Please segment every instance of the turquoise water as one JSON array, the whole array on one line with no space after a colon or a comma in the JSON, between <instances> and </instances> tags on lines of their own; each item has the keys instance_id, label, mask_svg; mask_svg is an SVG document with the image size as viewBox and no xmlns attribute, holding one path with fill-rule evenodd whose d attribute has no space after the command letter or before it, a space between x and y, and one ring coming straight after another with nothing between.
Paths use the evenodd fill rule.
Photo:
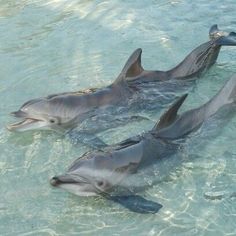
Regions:
<instances>
[{"instance_id":1,"label":"turquoise water","mask_svg":"<svg viewBox=\"0 0 236 236\"><path fill-rule=\"evenodd\" d=\"M102 87L112 82L118 74L131 52L138 47L143 48L143 66L148 69L169 69L182 60L186 54L201 43L207 41L209 27L216 22L222 30L236 31L236 22L235 17L236 5L234 0L196 1L184 0L162 1L125 1L27 0L0 0L0 107L1 111L0 122L0 235L163 235L236 235L236 114L230 118L224 118L219 125L217 120L213 120L211 124L207 124L198 132L188 139L181 153L184 161L171 163L170 158L166 163L166 177L141 194L147 198L160 203L164 206L157 215L143 215L132 213L118 205L100 198L82 198L49 186L49 179L56 174L62 173L74 159L90 149L82 144L73 145L69 139L50 132L9 133L4 126L13 120L8 114L29 99L59 92L79 90L90 87ZM183 109L189 109L203 103L213 96L228 78L236 72L236 48L222 48L217 64L208 73L189 88L190 94ZM145 120L110 129L98 134L106 142L113 143L151 128L163 109L156 112L140 113L148 116L152 121Z\"/></svg>"}]
</instances>

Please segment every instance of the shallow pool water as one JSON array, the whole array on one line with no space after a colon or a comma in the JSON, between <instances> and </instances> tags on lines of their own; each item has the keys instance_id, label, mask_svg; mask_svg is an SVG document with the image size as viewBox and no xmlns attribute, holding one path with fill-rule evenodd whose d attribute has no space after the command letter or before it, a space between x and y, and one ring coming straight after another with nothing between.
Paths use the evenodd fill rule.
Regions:
<instances>
[{"instance_id":1,"label":"shallow pool water","mask_svg":"<svg viewBox=\"0 0 236 236\"><path fill-rule=\"evenodd\" d=\"M79 141L76 145L67 137L51 132L10 133L4 126L14 120L8 115L29 99L59 92L80 90L91 87L101 87L110 84L120 72L128 56L139 46L143 49L142 61L145 69L170 69L183 59L195 47L208 40L208 31L211 25L217 23L220 29L228 31L236 31L236 21L235 17L236 5L234 0L197 1L185 0L120 1L58 0L0 0L0 138L0 235L163 235L236 235L236 114L209 122L187 140L181 152L182 161L171 163L171 159L167 160L165 166L166 176L140 194L147 198L161 203L163 207L158 214L143 215L131 212L121 206L98 197L92 198L78 197L50 186L49 179L56 174L63 172L74 159L90 149ZM206 74L188 87L189 96L184 105L183 110L195 107L205 102L215 94L229 77L236 73L236 47L224 47L221 51L217 64ZM109 143L116 142L151 128L165 107L160 106L158 110L139 111L141 115L150 119L132 122L108 129L97 134L100 138Z\"/></svg>"}]
</instances>

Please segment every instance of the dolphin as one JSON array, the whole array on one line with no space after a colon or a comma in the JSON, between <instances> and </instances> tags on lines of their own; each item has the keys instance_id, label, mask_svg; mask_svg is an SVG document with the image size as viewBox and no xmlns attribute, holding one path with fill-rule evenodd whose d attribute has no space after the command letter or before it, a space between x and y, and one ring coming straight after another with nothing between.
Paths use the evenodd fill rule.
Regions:
<instances>
[{"instance_id":1,"label":"dolphin","mask_svg":"<svg viewBox=\"0 0 236 236\"><path fill-rule=\"evenodd\" d=\"M199 76L202 72L207 70L216 62L221 46L236 46L236 33L232 32L228 34L219 30L215 24L209 30L210 40L202 44L193 50L182 62L172 69L167 71L152 71L144 70L141 64L141 55L142 51L140 48L134 51L126 63L116 80L110 85L104 88L96 89L89 89L85 91L63 93L50 95L46 97L31 100L22 105L18 111L10 113L14 116L21 119L21 121L7 126L8 130L13 131L23 131L39 129L43 129L60 131L68 131L78 126L84 120L90 117L95 116L99 109L104 109L110 106L127 106L128 101L143 88L138 85L145 83L172 80L185 80L194 77Z\"/></svg>"},{"instance_id":2,"label":"dolphin","mask_svg":"<svg viewBox=\"0 0 236 236\"><path fill-rule=\"evenodd\" d=\"M137 175L141 170L159 163L162 158L166 159L177 148L171 148L178 144L177 140L184 140L191 132L195 131L212 117L227 107L231 109L236 100L236 75L229 79L214 97L204 104L197 108L192 109L178 115L178 111L188 95L186 93L173 103L151 130L142 134L125 140L117 144L111 145L99 150L92 151L85 154L74 161L65 174L59 175L52 178L50 182L52 186L59 187L79 196L91 196L96 195L109 196L115 187L126 186L125 182L131 176ZM112 201L119 199L118 203L124 203L118 194L117 198L113 197Z\"/></svg>"}]
</instances>

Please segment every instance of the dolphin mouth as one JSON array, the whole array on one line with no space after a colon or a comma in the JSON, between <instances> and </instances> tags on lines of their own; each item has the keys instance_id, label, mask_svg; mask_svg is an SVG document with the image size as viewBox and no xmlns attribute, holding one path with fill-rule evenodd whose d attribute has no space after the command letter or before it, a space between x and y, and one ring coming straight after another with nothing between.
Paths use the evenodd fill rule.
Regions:
<instances>
[{"instance_id":1,"label":"dolphin mouth","mask_svg":"<svg viewBox=\"0 0 236 236\"><path fill-rule=\"evenodd\" d=\"M62 184L88 184L88 183L85 179L81 177L73 178L72 176L68 175L63 175L59 176L55 176L51 178L50 183L52 186L57 187Z\"/></svg>"},{"instance_id":2,"label":"dolphin mouth","mask_svg":"<svg viewBox=\"0 0 236 236\"><path fill-rule=\"evenodd\" d=\"M50 183L52 186L56 187L60 185L61 184L78 184L78 181L76 181L72 179L69 180L69 179L66 181L62 181L59 177L55 176L56 177L51 178Z\"/></svg>"},{"instance_id":3,"label":"dolphin mouth","mask_svg":"<svg viewBox=\"0 0 236 236\"><path fill-rule=\"evenodd\" d=\"M20 121L12 124L7 125L6 128L10 131L25 131L34 129L45 126L46 124L44 120L36 118L30 117L29 118L28 114L20 110L15 112L9 113L13 116L17 118L21 118L24 119Z\"/></svg>"},{"instance_id":4,"label":"dolphin mouth","mask_svg":"<svg viewBox=\"0 0 236 236\"><path fill-rule=\"evenodd\" d=\"M76 176L71 176L66 174L67 175L56 176L52 178L51 177L50 184L54 187L56 187L61 188L65 190L78 196L87 196L85 197L92 196L96 196L97 194L96 188L94 188L94 186L88 182L82 176L81 178L79 177L73 178Z\"/></svg>"},{"instance_id":5,"label":"dolphin mouth","mask_svg":"<svg viewBox=\"0 0 236 236\"><path fill-rule=\"evenodd\" d=\"M23 120L22 121L7 125L7 129L11 131L21 131L23 128L25 131L26 127L26 126L30 126L38 122L40 122L40 120L31 118L27 118Z\"/></svg>"}]
</instances>

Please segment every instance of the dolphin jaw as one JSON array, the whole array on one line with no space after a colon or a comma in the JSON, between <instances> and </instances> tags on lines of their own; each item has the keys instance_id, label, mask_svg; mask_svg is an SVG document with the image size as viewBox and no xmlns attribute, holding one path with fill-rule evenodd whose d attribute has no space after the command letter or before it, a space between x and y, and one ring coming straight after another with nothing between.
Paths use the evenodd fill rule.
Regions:
<instances>
[{"instance_id":1,"label":"dolphin jaw","mask_svg":"<svg viewBox=\"0 0 236 236\"><path fill-rule=\"evenodd\" d=\"M31 130L44 127L47 125L47 122L43 120L32 118L24 118L22 121L7 125L6 128L10 131L20 131L18 132L24 131Z\"/></svg>"},{"instance_id":2,"label":"dolphin jaw","mask_svg":"<svg viewBox=\"0 0 236 236\"><path fill-rule=\"evenodd\" d=\"M81 182L77 180L72 180L74 179L63 181L65 180L60 179L60 175L59 177L55 176L56 177L51 178L50 183L53 187L58 187L63 189L69 192L78 196L96 196L97 194L96 189L89 183L82 180Z\"/></svg>"},{"instance_id":3,"label":"dolphin jaw","mask_svg":"<svg viewBox=\"0 0 236 236\"><path fill-rule=\"evenodd\" d=\"M36 115L31 115L29 114L25 111L21 109L17 111L15 111L10 113L11 116L22 119L20 122L18 122L11 124L7 125L6 127L9 131L13 131L20 132L32 130L46 128L48 127L48 122L47 120L40 117L39 119Z\"/></svg>"}]
</instances>

